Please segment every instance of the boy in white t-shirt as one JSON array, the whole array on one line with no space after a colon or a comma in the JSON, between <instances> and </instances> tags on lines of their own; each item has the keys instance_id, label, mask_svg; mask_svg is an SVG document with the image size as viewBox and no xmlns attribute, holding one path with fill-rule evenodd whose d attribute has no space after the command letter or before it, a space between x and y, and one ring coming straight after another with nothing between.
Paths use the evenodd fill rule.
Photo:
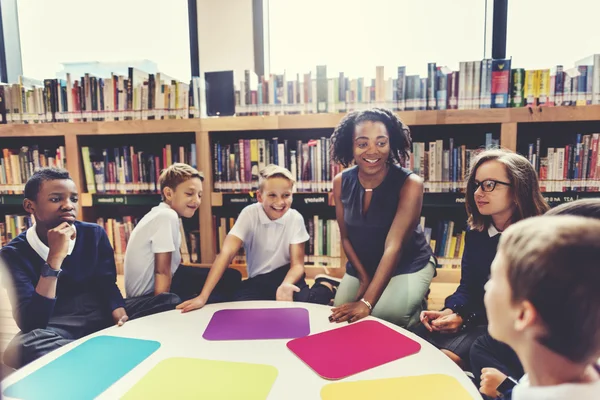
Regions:
<instances>
[{"instance_id":1,"label":"boy in white t-shirt","mask_svg":"<svg viewBox=\"0 0 600 400\"><path fill-rule=\"evenodd\" d=\"M180 226L180 217L191 218L200 206L202 194L202 175L195 169L187 164L176 163L163 170L159 178L163 201L140 220L134 229L127 245L124 268L126 296L131 297L170 292L177 294L183 301L196 296L203 284L208 273L208 269L180 265L181 260L180 247L181 243ZM239 271L229 270L219 288L219 296L213 296L211 302L228 300L227 289L235 290L241 279Z\"/></svg>"},{"instance_id":2,"label":"boy in white t-shirt","mask_svg":"<svg viewBox=\"0 0 600 400\"><path fill-rule=\"evenodd\" d=\"M187 312L204 306L215 286L240 248L244 246L247 261L248 279L242 282L240 287L233 297L236 301L255 300L301 301L328 305L334 295L333 286L337 284L336 280L325 277L317 280L311 289L304 280L304 261L305 243L309 238L302 215L295 210L291 209L293 188L295 181L292 175L287 169L274 165L269 165L260 172L259 189L257 195L258 202L243 209L233 227L226 237L222 249L212 266L204 287L198 297L180 304L177 308Z\"/></svg>"},{"instance_id":3,"label":"boy in white t-shirt","mask_svg":"<svg viewBox=\"0 0 600 400\"><path fill-rule=\"evenodd\" d=\"M485 304L489 322L488 329L492 337L509 345L514 349L523 365L526 375L512 391L512 400L600 399L600 369L596 363L600 355L600 291L597 286L600 281L600 220L573 216L541 216L527 219L510 226L503 234L498 247L498 251L491 268L491 277L486 285Z\"/></svg>"}]
</instances>

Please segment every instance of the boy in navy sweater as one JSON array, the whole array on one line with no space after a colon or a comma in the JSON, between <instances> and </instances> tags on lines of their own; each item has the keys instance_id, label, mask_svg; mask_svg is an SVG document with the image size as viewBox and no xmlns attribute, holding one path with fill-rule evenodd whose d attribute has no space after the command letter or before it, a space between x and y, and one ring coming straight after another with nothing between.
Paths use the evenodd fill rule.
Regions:
<instances>
[{"instance_id":1,"label":"boy in navy sweater","mask_svg":"<svg viewBox=\"0 0 600 400\"><path fill-rule=\"evenodd\" d=\"M165 293L157 297L148 296L124 300L116 284L116 270L113 250L103 228L95 224L76 221L78 202L78 189L66 170L45 168L35 172L25 185L25 199L23 203L25 210L34 216L35 224L0 250L0 260L4 265L3 283L9 291L15 320L21 330L8 345L4 357L5 364L18 368L72 341L114 324L121 326L130 319L172 309L181 301L176 295Z\"/></svg>"}]
</instances>

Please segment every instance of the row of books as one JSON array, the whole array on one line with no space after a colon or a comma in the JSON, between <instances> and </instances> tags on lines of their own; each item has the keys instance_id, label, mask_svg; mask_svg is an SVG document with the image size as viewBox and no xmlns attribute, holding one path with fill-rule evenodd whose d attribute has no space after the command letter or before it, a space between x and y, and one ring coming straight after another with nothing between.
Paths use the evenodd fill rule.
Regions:
<instances>
[{"instance_id":1,"label":"row of books","mask_svg":"<svg viewBox=\"0 0 600 400\"><path fill-rule=\"evenodd\" d=\"M591 134L577 134L575 142L563 147L548 147L545 157L541 156L541 138L537 138L535 143L528 143L528 155L529 160L538 172L541 187L543 191L553 192L570 191L578 191L595 192L600 191L600 159L598 155L600 134L595 133Z\"/></svg>"},{"instance_id":2,"label":"row of books","mask_svg":"<svg viewBox=\"0 0 600 400\"><path fill-rule=\"evenodd\" d=\"M428 63L427 76L408 75L406 66L400 66L391 74L386 72L383 66L376 66L374 79L350 78L341 71L337 77L331 78L325 65L317 65L315 77L312 72L290 76L285 73L258 77L249 70L245 71L244 79L234 83L236 115L336 113L378 106L400 111L521 107L538 105L557 106L600 104L600 53L575 62L574 68L566 68L562 65L540 70L511 69L512 59L461 61L457 72L433 62ZM194 76L189 83L179 82L162 74L148 74L130 67L127 76L113 74L105 79L87 74L77 80L67 74L66 79L46 79L38 84L34 81L22 78L18 84L0 85L0 123L28 123L147 119L193 118L206 116L206 85L203 79ZM224 87L211 87L216 92L228 90Z\"/></svg>"},{"instance_id":3,"label":"row of books","mask_svg":"<svg viewBox=\"0 0 600 400\"><path fill-rule=\"evenodd\" d=\"M517 107L542 105L557 106L600 104L600 53L576 62L575 68L565 69L563 65L557 65L554 69L528 70L520 68L511 69L511 60L498 60L486 59L479 61L459 62L459 71L452 71L433 62L428 64L428 76L407 75L406 66L399 66L392 76L384 71L384 66L376 66L375 79L349 78L341 71L338 77L329 78L326 65L316 67L316 80L311 73L289 77L285 74L271 74L270 78L260 77L256 84L256 78L247 70L244 79L236 87L236 115L333 113L364 109L375 106L384 107L399 111L420 110L473 109Z\"/></svg>"},{"instance_id":4,"label":"row of books","mask_svg":"<svg viewBox=\"0 0 600 400\"><path fill-rule=\"evenodd\" d=\"M114 251L117 270L117 274L123 274L124 260L129 239L133 230L138 222L137 218L130 216L124 216L117 218L98 218L96 223L104 228ZM190 231L187 236L181 223L180 224L181 244L180 251L182 259L182 263L187 264L191 262L195 263L200 261L200 246L199 231Z\"/></svg>"},{"instance_id":5,"label":"row of books","mask_svg":"<svg viewBox=\"0 0 600 400\"><path fill-rule=\"evenodd\" d=\"M316 215L305 219L305 225L310 237L305 246L305 265L310 266L321 266L335 268L341 267L341 237L338 225L336 221L331 219L324 219ZM220 252L227 234L235 224L236 218L232 217L229 218L213 216L214 231L216 234L216 253ZM246 260L244 250L242 247L231 263L238 264L245 264Z\"/></svg>"},{"instance_id":6,"label":"row of books","mask_svg":"<svg viewBox=\"0 0 600 400\"><path fill-rule=\"evenodd\" d=\"M22 194L24 185L35 170L45 167L55 167L66 168L66 155L64 146L60 146L54 150L46 149L42 149L37 145L22 146L18 149L3 148L0 157L0 194Z\"/></svg>"},{"instance_id":7,"label":"row of books","mask_svg":"<svg viewBox=\"0 0 600 400\"><path fill-rule=\"evenodd\" d=\"M465 180L468 176L471 160L476 154L484 149L494 148L499 146L499 141L493 138L491 133L486 133L485 138L485 147L477 149L467 149L466 145L455 146L454 142L454 138L450 138L446 141L440 140L433 141L428 143L428 147L426 150L426 143L420 142L413 142L412 151L407 167L424 179L424 188L426 192L463 192L465 188ZM446 149L444 148L445 142L449 143Z\"/></svg>"},{"instance_id":8,"label":"row of books","mask_svg":"<svg viewBox=\"0 0 600 400\"><path fill-rule=\"evenodd\" d=\"M214 177L214 190L218 192L229 192L233 191L242 192L254 190L258 187L259 171L267 165L274 164L287 168L296 179L296 187L297 191L322 192L331 191L333 177L342 170L341 166L331 162L330 155L330 139L324 137L304 142L300 140L294 141L275 137L269 140L265 139L241 139L233 143L222 143L218 141L213 143Z\"/></svg>"},{"instance_id":9,"label":"row of books","mask_svg":"<svg viewBox=\"0 0 600 400\"><path fill-rule=\"evenodd\" d=\"M326 65L316 66L316 79L312 78L312 73L290 77L285 74L271 74L270 79L260 77L257 84L255 77L246 70L245 80L237 84L236 97L236 115L331 113L347 112L377 106L400 111L490 108L508 106L510 60L489 60L461 62L459 71L452 71L435 63L428 63L428 76L408 75L406 66L399 66L391 78L382 66L376 66L375 79L351 78L340 72L338 77L329 77Z\"/></svg>"},{"instance_id":10,"label":"row of books","mask_svg":"<svg viewBox=\"0 0 600 400\"><path fill-rule=\"evenodd\" d=\"M429 243L435 256L439 259L446 259L450 262L449 267L459 269L464 250L466 232L464 230L458 233L455 232L456 224L454 220L441 220L434 223L433 226L426 226L426 217L422 216L420 222L424 232L427 243ZM445 267L448 265L439 265Z\"/></svg>"},{"instance_id":11,"label":"row of books","mask_svg":"<svg viewBox=\"0 0 600 400\"><path fill-rule=\"evenodd\" d=\"M143 151L135 146L127 146L101 149L85 146L81 148L87 192L92 194L97 193L160 193L159 177L161 171L176 162L182 162L196 167L196 147L194 143L187 146L175 146L168 144L158 151Z\"/></svg>"},{"instance_id":12,"label":"row of books","mask_svg":"<svg viewBox=\"0 0 600 400\"><path fill-rule=\"evenodd\" d=\"M67 74L66 79L44 79L42 83L21 77L19 84L0 85L0 123L32 123L131 120L196 118L207 113L202 114L200 105L204 103L203 85L199 78L193 78L189 84L180 82L161 74L148 74L135 68L129 68L128 76L112 74L109 78L101 78L86 74L78 80Z\"/></svg>"},{"instance_id":13,"label":"row of books","mask_svg":"<svg viewBox=\"0 0 600 400\"><path fill-rule=\"evenodd\" d=\"M14 214L8 214L4 216L4 221L0 221L0 247L5 245L20 234L25 231L34 224L35 220L34 215Z\"/></svg>"}]
</instances>

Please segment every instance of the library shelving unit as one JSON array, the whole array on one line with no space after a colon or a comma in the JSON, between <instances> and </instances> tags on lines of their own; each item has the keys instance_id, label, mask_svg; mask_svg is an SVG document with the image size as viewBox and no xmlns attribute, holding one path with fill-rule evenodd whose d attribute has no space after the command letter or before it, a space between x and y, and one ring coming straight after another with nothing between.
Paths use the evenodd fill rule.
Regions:
<instances>
[{"instance_id":1,"label":"library shelving unit","mask_svg":"<svg viewBox=\"0 0 600 400\"><path fill-rule=\"evenodd\" d=\"M256 139L289 138L291 142L329 137L344 114L307 114L184 119L66 123L22 124L0 125L0 149L50 142L53 146L62 145L65 149L66 167L82 192L86 192L86 181L81 149L85 146L162 146L167 143L194 146L198 169L204 173L204 195L197 217L185 225L186 229L198 229L200 238L200 257L195 265L208 266L215 258L219 235L214 216L227 214L228 218L235 217L241 205L252 201L248 193L232 193L215 190L214 179L215 156L214 142L236 142L240 139ZM577 136L600 132L600 106L516 108L473 110L415 111L399 112L400 117L411 129L414 142L444 141L444 149L449 138L453 138L456 145L465 145L472 150L484 145L485 135L490 134L501 146L527 155L530 143L538 141L537 157L545 156L548 149L577 143ZM95 223L99 217L130 215L140 216L161 200L157 193L135 194L82 193L79 219ZM454 219L456 233L464 228L464 192L436 193L429 192L424 195L423 214L426 220ZM294 208L309 197L322 199L301 211L307 219L317 214L325 218L334 219L331 192L311 192L295 194ZM545 195L552 205L584 197L600 195L591 188L581 192L581 182L578 191L571 190L569 186L553 192L546 192ZM440 287L439 295L441 299L455 288L460 276L460 269L442 266L435 281ZM3 214L19 210L23 195L5 194L0 185L0 208ZM338 277L343 274L345 264L342 253L339 267L326 269ZM309 278L324 268L307 268ZM460 260L446 260L442 257L442 264L459 264ZM243 270L243 265L237 264L232 266Z\"/></svg>"}]
</instances>

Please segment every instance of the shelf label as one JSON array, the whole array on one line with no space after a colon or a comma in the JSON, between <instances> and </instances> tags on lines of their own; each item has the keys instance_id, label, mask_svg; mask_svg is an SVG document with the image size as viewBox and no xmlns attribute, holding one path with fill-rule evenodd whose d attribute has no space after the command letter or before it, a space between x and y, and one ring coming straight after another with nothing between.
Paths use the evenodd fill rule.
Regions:
<instances>
[{"instance_id":1,"label":"shelf label","mask_svg":"<svg viewBox=\"0 0 600 400\"><path fill-rule=\"evenodd\" d=\"M329 205L329 197L327 193L295 193L293 196L293 205L297 206L300 205L308 205L306 206L315 205Z\"/></svg>"},{"instance_id":2,"label":"shelf label","mask_svg":"<svg viewBox=\"0 0 600 400\"><path fill-rule=\"evenodd\" d=\"M549 203L554 204L560 204L570 202L577 200L579 196L576 194L570 194L552 193L544 194L543 192L543 196L545 200Z\"/></svg>"},{"instance_id":3,"label":"shelf label","mask_svg":"<svg viewBox=\"0 0 600 400\"><path fill-rule=\"evenodd\" d=\"M255 196L254 193L231 193L227 194L225 192L222 196L222 206L245 206L257 202L256 194Z\"/></svg>"},{"instance_id":4,"label":"shelf label","mask_svg":"<svg viewBox=\"0 0 600 400\"><path fill-rule=\"evenodd\" d=\"M293 206L309 206L322 205L329 206L329 197L328 193L293 193ZM222 206L245 206L257 202L257 197L255 192L250 193L222 193Z\"/></svg>"},{"instance_id":5,"label":"shelf label","mask_svg":"<svg viewBox=\"0 0 600 400\"><path fill-rule=\"evenodd\" d=\"M455 192L426 192L424 194L423 205L429 207L448 207L463 206L465 203L465 193Z\"/></svg>"},{"instance_id":6,"label":"shelf label","mask_svg":"<svg viewBox=\"0 0 600 400\"><path fill-rule=\"evenodd\" d=\"M93 196L93 205L131 205L135 206L139 205L154 206L159 204L161 200L160 195L156 194L149 194L127 195L101 195L97 194Z\"/></svg>"},{"instance_id":7,"label":"shelf label","mask_svg":"<svg viewBox=\"0 0 600 400\"><path fill-rule=\"evenodd\" d=\"M127 204L125 196L112 196L108 197L95 197L94 200L94 204Z\"/></svg>"},{"instance_id":8,"label":"shelf label","mask_svg":"<svg viewBox=\"0 0 600 400\"><path fill-rule=\"evenodd\" d=\"M22 205L24 197L23 195L0 195L0 205Z\"/></svg>"}]
</instances>

